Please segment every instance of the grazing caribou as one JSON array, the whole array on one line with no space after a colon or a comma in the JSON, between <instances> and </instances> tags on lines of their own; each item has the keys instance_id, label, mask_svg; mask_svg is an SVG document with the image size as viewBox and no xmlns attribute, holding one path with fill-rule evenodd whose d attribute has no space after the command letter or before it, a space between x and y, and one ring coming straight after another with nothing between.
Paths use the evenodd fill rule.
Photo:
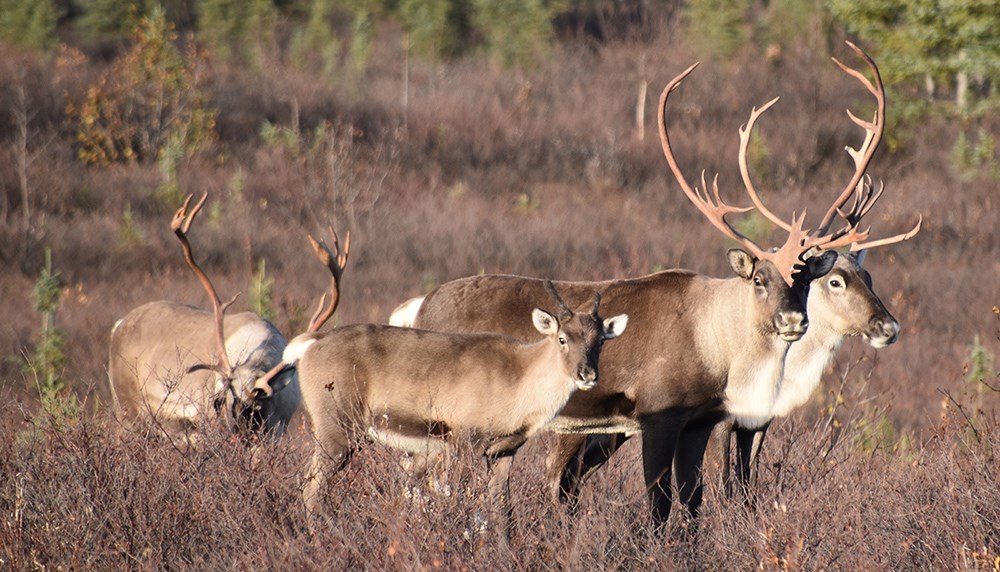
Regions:
<instances>
[{"instance_id":1,"label":"grazing caribou","mask_svg":"<svg viewBox=\"0 0 1000 572\"><path fill-rule=\"evenodd\" d=\"M369 324L346 326L322 334L308 333L294 338L285 350L283 362L297 367L305 408L312 423L316 444L303 495L308 512L319 514L321 491L330 474L342 468L353 451L365 440L373 440L405 451L420 459L420 466L446 448L453 435L468 436L490 464L512 457L525 442L558 413L574 390L589 390L598 385L598 363L604 342L622 335L629 318L624 314L602 320L598 313L601 297L595 293L585 309L573 311L548 282L541 288L558 303L558 316L534 307L518 316L545 338L536 342L523 343L496 333L467 334L443 333ZM490 478L490 493L502 503L507 496L506 472L503 480Z\"/></svg>"},{"instance_id":2,"label":"grazing caribou","mask_svg":"<svg viewBox=\"0 0 1000 572\"><path fill-rule=\"evenodd\" d=\"M219 419L231 427L261 431L277 436L283 432L299 405L301 397L294 369L271 375L269 385L262 387L259 380L281 360L287 341L273 324L253 313L224 314L231 302L222 303L212 283L194 259L187 235L191 225L207 198L207 194L189 211L190 195L174 217L170 226L181 243L185 260L208 292L213 308L212 312L169 301L150 302L132 310L114 326L110 338L108 380L116 416L151 417L172 435L189 437L200 432L206 420Z\"/></svg>"},{"instance_id":3,"label":"grazing caribou","mask_svg":"<svg viewBox=\"0 0 1000 572\"><path fill-rule=\"evenodd\" d=\"M574 500L585 475L602 465L629 436L641 432L644 476L654 520L665 522L671 505L671 472L675 472L682 500L693 515L701 502L700 471L705 449L714 424L730 416L751 425L770 418L782 378L789 345L807 331L802 306L810 282L827 274L838 255L829 251L810 257L815 248L830 249L861 244L869 235L856 227L878 197L863 178L871 155L875 127L850 116L868 132L863 150L855 152L857 172L816 230L803 229L804 215L783 222L764 206L749 177L746 160L749 137L757 118L778 100L753 110L746 126L740 129L739 161L745 187L754 207L738 208L723 203L715 180L710 194L702 177L702 189L690 187L674 158L665 124L667 97L696 66L689 67L666 86L660 97L659 130L664 155L683 192L714 226L750 252L730 251L730 263L738 277L725 280L707 278L684 270L671 270L640 278L599 282L556 282L569 303L579 303L588 291L599 291L609 312L628 312L635 341L626 348L609 348L602 361L602 385L593 392L574 394L549 428L560 433L556 450L550 455L548 479L553 490L561 500ZM536 303L541 295L540 280L510 276L476 276L443 284L423 299L414 326L445 331L494 331L522 337L529 335L524 326L509 318ZM762 248L729 225L726 216L755 209L789 234L785 244L776 250ZM794 306L799 314L796 331L782 330L780 316ZM831 222L838 213L847 221L845 227L829 233ZM875 245L905 238L900 236L864 244ZM847 73L864 81L861 73L850 69ZM846 206L852 195L856 198L853 207Z\"/></svg>"}]
</instances>

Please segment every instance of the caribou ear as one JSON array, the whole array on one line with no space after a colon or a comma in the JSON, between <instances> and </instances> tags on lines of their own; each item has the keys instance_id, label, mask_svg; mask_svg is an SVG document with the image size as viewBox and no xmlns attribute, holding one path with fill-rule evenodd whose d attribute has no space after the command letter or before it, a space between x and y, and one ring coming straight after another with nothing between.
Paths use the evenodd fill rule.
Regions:
<instances>
[{"instance_id":1,"label":"caribou ear","mask_svg":"<svg viewBox=\"0 0 1000 572\"><path fill-rule=\"evenodd\" d=\"M855 256L855 261L859 267L863 267L864 262L869 251L869 250L865 249L858 252Z\"/></svg>"},{"instance_id":2,"label":"caribou ear","mask_svg":"<svg viewBox=\"0 0 1000 572\"><path fill-rule=\"evenodd\" d=\"M621 335L625 331L628 321L628 314L620 314L620 315L605 319L603 322L604 332L603 336L605 340L613 339Z\"/></svg>"},{"instance_id":3,"label":"caribou ear","mask_svg":"<svg viewBox=\"0 0 1000 572\"><path fill-rule=\"evenodd\" d=\"M806 259L806 263L811 279L816 279L824 276L831 271L836 262L838 255L836 251L823 251Z\"/></svg>"},{"instance_id":4,"label":"caribou ear","mask_svg":"<svg viewBox=\"0 0 1000 572\"><path fill-rule=\"evenodd\" d=\"M532 313L532 317L535 328L541 333L546 336L551 336L556 334L559 329L559 323L557 318L544 310L536 308Z\"/></svg>"},{"instance_id":5,"label":"caribou ear","mask_svg":"<svg viewBox=\"0 0 1000 572\"><path fill-rule=\"evenodd\" d=\"M741 278L749 280L752 276L756 259L746 252L739 249L730 249L727 253L731 267L736 274Z\"/></svg>"}]
</instances>

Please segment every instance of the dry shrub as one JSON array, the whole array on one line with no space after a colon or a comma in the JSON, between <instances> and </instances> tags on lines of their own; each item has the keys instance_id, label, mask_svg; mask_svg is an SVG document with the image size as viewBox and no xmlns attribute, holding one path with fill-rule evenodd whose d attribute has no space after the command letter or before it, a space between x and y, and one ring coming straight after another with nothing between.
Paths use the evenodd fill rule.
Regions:
<instances>
[{"instance_id":1,"label":"dry shrub","mask_svg":"<svg viewBox=\"0 0 1000 572\"><path fill-rule=\"evenodd\" d=\"M36 567L120 569L153 568L209 569L257 567L303 568L499 570L546 569L933 569L994 570L1000 553L1000 422L987 416L973 418L955 408L943 418L933 437L904 450L859 448L861 409L845 417L842 432L834 439L830 422L783 421L772 431L756 501L750 508L711 487L702 516L694 522L677 513L658 536L649 525L635 447L630 443L587 484L576 515L550 503L543 487L545 450L552 444L549 435L534 440L519 454L512 482L513 526L508 539L506 521L489 502L485 464L464 446L430 474L438 493L425 481L413 481L399 466L399 453L378 445L364 446L325 488L325 518L309 533L301 500L302 476L313 442L300 423L280 441L249 448L226 433L210 431L196 450L175 446L150 425L122 426L105 415L54 420L31 414L6 391L0 447L0 562L14 571ZM974 419L977 438L970 438L970 424Z\"/></svg>"}]
</instances>

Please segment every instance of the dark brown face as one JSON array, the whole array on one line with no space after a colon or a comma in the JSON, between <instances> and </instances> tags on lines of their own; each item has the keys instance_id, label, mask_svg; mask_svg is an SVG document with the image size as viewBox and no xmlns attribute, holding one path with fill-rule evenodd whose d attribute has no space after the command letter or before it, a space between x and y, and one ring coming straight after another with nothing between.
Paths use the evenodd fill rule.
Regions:
<instances>
[{"instance_id":1,"label":"dark brown face","mask_svg":"<svg viewBox=\"0 0 1000 572\"><path fill-rule=\"evenodd\" d=\"M839 254L831 271L824 276L814 279L810 288L808 303L808 312L816 325L831 329L841 335L862 335L874 348L883 348L897 341L900 328L898 323L872 289L871 275L862 268L854 254Z\"/></svg>"},{"instance_id":2,"label":"dark brown face","mask_svg":"<svg viewBox=\"0 0 1000 572\"><path fill-rule=\"evenodd\" d=\"M563 311L558 319L544 311L536 310L535 319L536 326L541 332L555 337L561 351L564 372L572 378L580 390L589 390L598 383L599 360L604 342L616 337L624 331L628 318L625 314L606 319L600 317L597 310L599 302L595 303L592 311ZM554 331L546 332L539 322L542 317L539 312L557 321Z\"/></svg>"},{"instance_id":3,"label":"dark brown face","mask_svg":"<svg viewBox=\"0 0 1000 572\"><path fill-rule=\"evenodd\" d=\"M808 326L808 321L804 305L805 299L800 289L787 284L775 265L769 261L758 259L741 250L730 250L729 254L731 266L738 276L744 279L752 290L752 294L755 301L755 312L759 326L766 333L776 335L785 341L794 342L804 335Z\"/></svg>"}]
</instances>

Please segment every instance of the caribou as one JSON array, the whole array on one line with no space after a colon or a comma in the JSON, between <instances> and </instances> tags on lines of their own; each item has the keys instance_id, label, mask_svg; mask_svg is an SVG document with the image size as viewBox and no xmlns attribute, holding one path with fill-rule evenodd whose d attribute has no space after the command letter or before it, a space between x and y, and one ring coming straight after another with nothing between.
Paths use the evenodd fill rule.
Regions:
<instances>
[{"instance_id":1,"label":"caribou","mask_svg":"<svg viewBox=\"0 0 1000 572\"><path fill-rule=\"evenodd\" d=\"M807 312L811 319L811 328L802 339L791 347L785 361L785 371L769 417L753 421L731 418L717 426L712 436L711 457L714 464L720 466L723 485L731 493L733 484L730 479L730 449L734 435L736 444L736 482L743 493L747 496L756 484L761 448L768 428L774 418L787 416L791 411L805 404L819 384L828 364L846 336L861 336L875 349L883 348L897 341L900 325L873 291L871 275L861 267L869 249L910 239L920 231L922 217L918 217L915 226L908 232L881 240L852 242L849 253L840 253L832 271L812 285L807 303ZM865 129L866 139L860 149L846 148L856 167L855 176L823 219L816 232L821 234L828 231L837 214L854 227L871 208L885 190L881 180L875 188L869 175L859 176L867 166L881 140L885 126L885 92L879 71L874 61L852 42L847 45L865 60L873 77L873 81L834 58L833 63L860 82L876 99L876 109L872 122L861 120L848 111L851 120ZM847 211L842 211L843 204L853 194L854 205ZM749 177L743 167L743 178Z\"/></svg>"},{"instance_id":2,"label":"caribou","mask_svg":"<svg viewBox=\"0 0 1000 572\"><path fill-rule=\"evenodd\" d=\"M115 415L120 418L136 419L149 416L171 435L194 439L203 429L206 421L217 420L235 429L281 436L302 400L294 369L284 369L271 375L268 384L259 382L280 361L287 341L273 324L258 315L248 312L226 315L226 310L236 299L223 303L211 281L194 259L188 235L191 226L208 197L207 193L192 209L190 195L172 218L171 228L180 242L185 261L209 295L212 311L164 300L147 303L132 310L113 327L110 337L108 379Z\"/></svg>"},{"instance_id":3,"label":"caribou","mask_svg":"<svg viewBox=\"0 0 1000 572\"><path fill-rule=\"evenodd\" d=\"M297 367L304 403L316 442L303 494L307 510L311 515L321 514L321 492L330 475L343 467L356 449L365 441L374 441L399 449L419 459L415 466L425 467L459 435L471 439L474 448L486 458L489 467L512 457L527 440L555 416L575 390L588 391L598 385L598 364L604 343L623 334L629 319L624 313L604 320L598 314L602 296L593 292L593 301L573 311L549 282L542 287L559 307L556 315L536 307L520 315L524 323L530 314L532 330L545 337L541 341L524 343L497 333L464 334L444 333L369 324L340 327L325 333L308 333L295 337L284 351L283 364ZM509 495L509 482L491 471L489 493L504 505Z\"/></svg>"},{"instance_id":4,"label":"caribou","mask_svg":"<svg viewBox=\"0 0 1000 572\"><path fill-rule=\"evenodd\" d=\"M884 348L897 341L900 325L873 291L870 274L862 268L865 251L857 253L839 253L831 273L812 283L807 301L807 312L810 317L810 328L801 340L792 345L785 359L785 371L772 406L770 417L762 422L744 426L731 418L717 425L712 435L707 455L710 464L721 468L720 480L729 495L736 484L747 500L756 483L761 449L765 435L773 419L787 416L793 410L807 403L820 381L828 364L846 336L861 336L874 348ZM735 483L730 472L732 442L736 438Z\"/></svg>"},{"instance_id":5,"label":"caribou","mask_svg":"<svg viewBox=\"0 0 1000 572\"><path fill-rule=\"evenodd\" d=\"M548 462L548 480L554 496L563 501L574 501L585 476L605 463L629 436L641 433L643 472L653 519L659 524L667 520L672 502L671 475L675 475L681 499L693 516L701 503L700 475L704 452L715 424L729 417L740 421L741 426L757 427L772 417L791 344L807 332L808 317L802 306L811 283L827 275L837 259L835 248L873 246L905 239L915 233L866 242L870 230L859 230L858 224L882 193L873 190L865 176L881 126L849 116L866 130L865 143L855 152L855 174L816 229L804 228L805 212L786 223L767 209L753 185L746 165L747 146L755 122L778 98L753 111L740 133L739 164L744 186L753 206L733 207L721 199L716 176L710 193L702 175L701 188L690 186L675 160L666 127L667 98L696 67L695 63L668 83L661 95L658 115L661 146L668 164L683 193L715 228L747 249L728 253L736 278L712 279L684 270L670 270L639 278L594 282L556 282L557 287L571 303L579 303L586 292L599 291L610 312L628 312L635 341L626 348L610 348L602 361L602 385L594 391L575 394L548 427L560 435ZM514 276L476 276L445 283L423 298L414 321L415 327L447 331L495 331L523 338L530 333L512 318L541 298L541 280ZM726 217L755 209L789 234L783 246L765 250L731 226ZM846 223L844 227L830 232L831 223L838 214ZM862 72L841 66L852 76L865 82ZM872 68L874 63L852 44Z\"/></svg>"}]
</instances>

